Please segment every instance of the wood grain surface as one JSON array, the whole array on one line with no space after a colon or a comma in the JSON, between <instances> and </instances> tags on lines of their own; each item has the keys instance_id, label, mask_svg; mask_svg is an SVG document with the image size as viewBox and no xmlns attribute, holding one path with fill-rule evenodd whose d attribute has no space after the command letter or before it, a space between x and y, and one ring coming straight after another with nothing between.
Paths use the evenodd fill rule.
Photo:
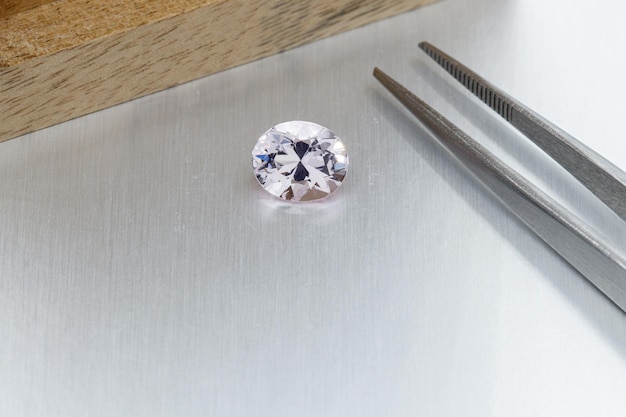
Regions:
<instances>
[{"instance_id":1,"label":"wood grain surface","mask_svg":"<svg viewBox=\"0 0 626 417\"><path fill-rule=\"evenodd\" d=\"M264 1L206 0L134 0L130 2L119 0L0 0L0 141L17 136L231 67L414 8L435 0L340 0L293 1L275 0Z\"/></svg>"}]
</instances>

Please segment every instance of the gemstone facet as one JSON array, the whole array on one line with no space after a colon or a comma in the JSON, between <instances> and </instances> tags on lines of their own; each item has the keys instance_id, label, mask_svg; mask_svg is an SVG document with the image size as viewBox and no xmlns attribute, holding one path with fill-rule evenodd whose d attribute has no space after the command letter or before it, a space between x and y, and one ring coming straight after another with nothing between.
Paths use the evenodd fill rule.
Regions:
<instances>
[{"instance_id":1,"label":"gemstone facet","mask_svg":"<svg viewBox=\"0 0 626 417\"><path fill-rule=\"evenodd\" d=\"M259 139L252 152L252 162L254 173L261 186L271 194L285 200L298 201L309 201L323 198L331 194L343 183L348 167L348 156L341 140L332 131L315 123L303 121L290 121L276 125L265 132Z\"/></svg>"}]
</instances>

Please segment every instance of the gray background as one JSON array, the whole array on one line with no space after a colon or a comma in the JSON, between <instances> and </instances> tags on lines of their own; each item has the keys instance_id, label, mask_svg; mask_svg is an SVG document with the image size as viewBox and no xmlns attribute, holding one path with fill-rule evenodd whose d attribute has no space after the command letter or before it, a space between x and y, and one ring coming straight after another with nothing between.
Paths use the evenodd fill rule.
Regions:
<instances>
[{"instance_id":1,"label":"gray background","mask_svg":"<svg viewBox=\"0 0 626 417\"><path fill-rule=\"evenodd\" d=\"M618 1L450 0L0 144L0 416L626 416L626 316L537 238L460 168L370 76L377 64L608 235L618 247L626 247L626 227L600 207L563 172L460 88L415 47L420 40L429 40L626 169L626 142L623 137L626 54L623 48L625 7ZM352 162L344 187L320 204L285 204L264 193L252 176L250 152L256 140L270 125L297 118L324 124L344 138Z\"/></svg>"}]
</instances>

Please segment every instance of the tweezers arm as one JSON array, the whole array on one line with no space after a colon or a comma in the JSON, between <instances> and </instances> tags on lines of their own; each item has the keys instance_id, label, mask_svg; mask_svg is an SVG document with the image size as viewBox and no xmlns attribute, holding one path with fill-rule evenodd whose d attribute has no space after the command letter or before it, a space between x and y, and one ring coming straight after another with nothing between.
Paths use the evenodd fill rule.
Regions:
<instances>
[{"instance_id":1,"label":"tweezers arm","mask_svg":"<svg viewBox=\"0 0 626 417\"><path fill-rule=\"evenodd\" d=\"M621 218L626 222L626 175L617 167L596 152L533 111L520 104L514 104L510 123L540 147Z\"/></svg>"},{"instance_id":2,"label":"tweezers arm","mask_svg":"<svg viewBox=\"0 0 626 417\"><path fill-rule=\"evenodd\" d=\"M374 69L374 76L437 138L439 142L517 216L558 253L626 313L626 260L603 241L602 237L573 214L529 182L424 102L379 69Z\"/></svg>"},{"instance_id":3,"label":"tweezers arm","mask_svg":"<svg viewBox=\"0 0 626 417\"><path fill-rule=\"evenodd\" d=\"M459 62L427 42L422 42L419 46L425 52L452 76L497 113L526 136L564 168L621 218L626 222L626 174L616 166L575 138L499 89Z\"/></svg>"}]
</instances>

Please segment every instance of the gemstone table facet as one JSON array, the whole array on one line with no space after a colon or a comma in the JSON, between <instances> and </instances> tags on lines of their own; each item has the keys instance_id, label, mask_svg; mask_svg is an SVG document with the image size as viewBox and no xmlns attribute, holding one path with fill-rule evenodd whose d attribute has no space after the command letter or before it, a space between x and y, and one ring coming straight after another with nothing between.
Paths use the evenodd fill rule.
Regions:
<instances>
[{"instance_id":1,"label":"gemstone table facet","mask_svg":"<svg viewBox=\"0 0 626 417\"><path fill-rule=\"evenodd\" d=\"M348 167L348 156L341 140L330 130L315 123L303 121L290 121L276 125L265 132L259 139L252 152L254 173L261 186L271 194L284 200L299 201L309 201L321 199L331 194L343 183Z\"/></svg>"}]
</instances>

